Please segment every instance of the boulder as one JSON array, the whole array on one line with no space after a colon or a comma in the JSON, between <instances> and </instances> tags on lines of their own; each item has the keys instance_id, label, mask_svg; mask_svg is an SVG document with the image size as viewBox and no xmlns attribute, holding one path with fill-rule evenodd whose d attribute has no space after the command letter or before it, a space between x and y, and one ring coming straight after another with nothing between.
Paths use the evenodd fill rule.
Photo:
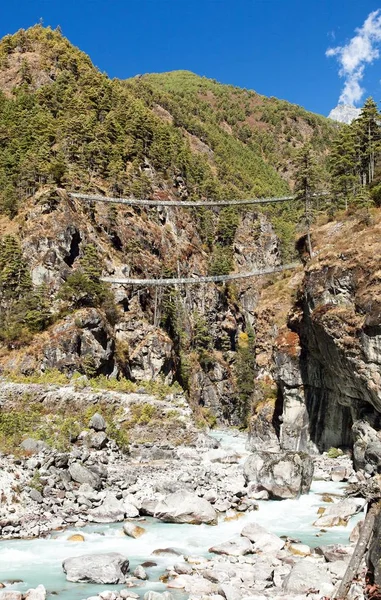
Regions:
<instances>
[{"instance_id":1,"label":"boulder","mask_svg":"<svg viewBox=\"0 0 381 600\"><path fill-rule=\"evenodd\" d=\"M38 585L37 588L33 589L29 589L26 593L24 597L24 600L46 600L46 590L44 586L42 585Z\"/></svg>"},{"instance_id":2,"label":"boulder","mask_svg":"<svg viewBox=\"0 0 381 600\"><path fill-rule=\"evenodd\" d=\"M251 542L247 538L243 537L237 537L228 541L210 548L209 552L231 556L242 556L251 553L253 549Z\"/></svg>"},{"instance_id":3,"label":"boulder","mask_svg":"<svg viewBox=\"0 0 381 600\"><path fill-rule=\"evenodd\" d=\"M284 547L285 541L273 533L268 531L260 525L254 522L252 522L245 526L241 532L241 536L248 538L252 542L253 552L276 553Z\"/></svg>"},{"instance_id":4,"label":"boulder","mask_svg":"<svg viewBox=\"0 0 381 600\"><path fill-rule=\"evenodd\" d=\"M133 504L130 502L126 500L124 500L123 504L123 508L126 518L134 518L139 516L139 511L137 507Z\"/></svg>"},{"instance_id":5,"label":"boulder","mask_svg":"<svg viewBox=\"0 0 381 600\"><path fill-rule=\"evenodd\" d=\"M85 541L85 537L81 534L73 534L67 538L68 541L73 542L83 542Z\"/></svg>"},{"instance_id":6,"label":"boulder","mask_svg":"<svg viewBox=\"0 0 381 600\"><path fill-rule=\"evenodd\" d=\"M6 590L0 590L0 600L22 600L23 595L22 594L22 593L18 591L12 590L4 591Z\"/></svg>"},{"instance_id":7,"label":"boulder","mask_svg":"<svg viewBox=\"0 0 381 600\"><path fill-rule=\"evenodd\" d=\"M118 500L112 492L108 492L101 505L95 508L88 511L88 516L89 520L98 523L109 523L123 521L124 519L125 513L123 500Z\"/></svg>"},{"instance_id":8,"label":"boulder","mask_svg":"<svg viewBox=\"0 0 381 600\"><path fill-rule=\"evenodd\" d=\"M357 498L348 498L337 503L329 505L322 515L314 522L314 526L321 528L330 527L341 525L346 525L350 517L359 512L363 507L365 503L365 500Z\"/></svg>"},{"instance_id":9,"label":"boulder","mask_svg":"<svg viewBox=\"0 0 381 600\"><path fill-rule=\"evenodd\" d=\"M87 442L90 447L95 449L96 450L100 450L104 448L107 444L108 440L108 438L105 432L101 431L99 431L89 436L88 442Z\"/></svg>"},{"instance_id":10,"label":"boulder","mask_svg":"<svg viewBox=\"0 0 381 600\"><path fill-rule=\"evenodd\" d=\"M165 592L161 593L157 592L151 590L151 591L146 592L144 595L143 600L174 600L173 595L169 592Z\"/></svg>"},{"instance_id":11,"label":"boulder","mask_svg":"<svg viewBox=\"0 0 381 600\"><path fill-rule=\"evenodd\" d=\"M129 522L128 522L123 525L123 530L126 535L135 539L136 539L142 536L146 531L145 529L133 523Z\"/></svg>"},{"instance_id":12,"label":"boulder","mask_svg":"<svg viewBox=\"0 0 381 600\"><path fill-rule=\"evenodd\" d=\"M311 555L311 549L308 545L294 542L289 545L288 548L289 551L292 555L297 556L303 557Z\"/></svg>"},{"instance_id":13,"label":"boulder","mask_svg":"<svg viewBox=\"0 0 381 600\"><path fill-rule=\"evenodd\" d=\"M105 553L107 554L89 555L85 555L69 558L62 562L62 566L67 580L73 582L103 584L117 584L124 583L126 579L126 575L129 569L129 560L124 556L118 553Z\"/></svg>"},{"instance_id":14,"label":"boulder","mask_svg":"<svg viewBox=\"0 0 381 600\"><path fill-rule=\"evenodd\" d=\"M183 490L168 495L162 500L157 503L154 516L165 522L175 523L202 524L200 523L213 524L217 524L217 518L216 512L210 503L196 494L187 490Z\"/></svg>"},{"instance_id":15,"label":"boulder","mask_svg":"<svg viewBox=\"0 0 381 600\"><path fill-rule=\"evenodd\" d=\"M37 453L46 448L47 448L47 444L44 442L40 440L36 440L32 438L27 438L21 442L20 447L27 452L31 454Z\"/></svg>"},{"instance_id":16,"label":"boulder","mask_svg":"<svg viewBox=\"0 0 381 600\"><path fill-rule=\"evenodd\" d=\"M141 507L140 511L142 515L147 516L154 516L158 502L156 499L154 499L144 498L141 503Z\"/></svg>"},{"instance_id":17,"label":"boulder","mask_svg":"<svg viewBox=\"0 0 381 600\"><path fill-rule=\"evenodd\" d=\"M101 489L101 478L95 472L91 471L78 462L73 462L69 467L69 472L72 479L76 482L82 484L86 483L93 488L97 490Z\"/></svg>"},{"instance_id":18,"label":"boulder","mask_svg":"<svg viewBox=\"0 0 381 600\"><path fill-rule=\"evenodd\" d=\"M41 493L36 489L34 488L32 488L29 493L30 498L39 504L41 504L43 501L43 497Z\"/></svg>"},{"instance_id":19,"label":"boulder","mask_svg":"<svg viewBox=\"0 0 381 600\"><path fill-rule=\"evenodd\" d=\"M244 475L247 483L255 484L257 491L266 490L269 494L270 498L279 499L294 498L309 491L311 485L313 473L313 462L310 456L306 454L297 452L284 452L280 453L262 452L258 452L249 456L244 464Z\"/></svg>"},{"instance_id":20,"label":"boulder","mask_svg":"<svg viewBox=\"0 0 381 600\"><path fill-rule=\"evenodd\" d=\"M99 413L95 413L91 418L88 426L98 432L101 432L106 430L106 422L103 417Z\"/></svg>"},{"instance_id":21,"label":"boulder","mask_svg":"<svg viewBox=\"0 0 381 600\"><path fill-rule=\"evenodd\" d=\"M135 569L133 573L134 576L138 579L143 580L147 580L148 578L148 576L143 566L142 565L138 565Z\"/></svg>"},{"instance_id":22,"label":"boulder","mask_svg":"<svg viewBox=\"0 0 381 600\"><path fill-rule=\"evenodd\" d=\"M330 596L333 590L332 579L327 567L325 564L312 562L307 559L303 559L295 564L288 575L284 579L282 587L285 592L297 594L307 593L311 589L315 590L322 595Z\"/></svg>"},{"instance_id":23,"label":"boulder","mask_svg":"<svg viewBox=\"0 0 381 600\"><path fill-rule=\"evenodd\" d=\"M332 545L321 546L315 548L315 553L323 556L327 562L348 561L353 552L353 547L349 546L343 546L339 544L330 544Z\"/></svg>"}]
</instances>

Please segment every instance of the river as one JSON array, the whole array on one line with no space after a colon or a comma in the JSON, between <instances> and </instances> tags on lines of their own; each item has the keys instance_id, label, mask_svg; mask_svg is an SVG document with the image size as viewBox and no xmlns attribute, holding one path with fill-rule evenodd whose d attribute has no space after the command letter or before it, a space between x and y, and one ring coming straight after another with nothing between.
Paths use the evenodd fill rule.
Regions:
<instances>
[{"instance_id":1,"label":"river","mask_svg":"<svg viewBox=\"0 0 381 600\"><path fill-rule=\"evenodd\" d=\"M133 588L134 592L143 594L148 590L164 591L167 587L158 580L167 566L180 560L172 556L160 557L151 555L154 550L160 548L173 548L188 556L208 556L208 549L213 545L226 541L238 534L247 523L254 521L279 535L287 535L313 547L321 544L338 543L346 544L351 530L361 515L356 515L346 527L335 527L322 534L311 524L316 520L318 507L325 505L321 498L321 494L343 494L344 484L314 480L310 493L294 500L272 501L259 501L259 510L245 513L240 519L227 522L221 518L217 526L167 524L148 517L142 524L147 531L142 537L135 539L123 535L122 523L87 526L83 528L55 532L47 538L28 540L0 540L0 581L19 580L8 588L24 591L41 583L47 588L49 599L70 600L81 600L111 587L106 585L76 584L67 582L61 566L64 559L72 556L110 552L119 552L129 558L131 571L139 564L148 560L157 562L157 567L147 569L150 581L142 583L141 588ZM237 432L215 431L212 435L220 440L221 447L239 452L243 461L247 453L245 449L246 436ZM84 542L69 542L67 538L72 534L80 532L86 537ZM171 590L175 599L182 600L188 596ZM125 587L119 584L118 589Z\"/></svg>"}]
</instances>

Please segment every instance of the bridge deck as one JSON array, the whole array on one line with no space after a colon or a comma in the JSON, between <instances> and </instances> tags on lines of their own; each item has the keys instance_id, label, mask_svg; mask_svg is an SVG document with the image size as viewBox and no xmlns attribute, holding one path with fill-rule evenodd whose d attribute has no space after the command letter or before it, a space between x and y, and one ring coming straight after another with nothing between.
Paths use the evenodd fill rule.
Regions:
<instances>
[{"instance_id":1,"label":"bridge deck","mask_svg":"<svg viewBox=\"0 0 381 600\"><path fill-rule=\"evenodd\" d=\"M269 267L262 269L248 272L236 273L228 275L206 276L194 277L172 278L141 279L135 278L124 278L102 277L101 281L112 284L126 285L145 286L149 287L154 286L165 286L181 284L194 285L223 282L260 276L296 268L302 264L299 262L295 262L277 267Z\"/></svg>"},{"instance_id":2,"label":"bridge deck","mask_svg":"<svg viewBox=\"0 0 381 600\"><path fill-rule=\"evenodd\" d=\"M133 206L164 207L162 206L173 207L218 207L229 206L250 205L285 202L295 199L294 195L278 197L264 198L229 200L213 201L209 200L187 201L155 200L128 198L120 198L96 195L75 193L70 193L67 194L73 198L88 201L123 204Z\"/></svg>"}]
</instances>

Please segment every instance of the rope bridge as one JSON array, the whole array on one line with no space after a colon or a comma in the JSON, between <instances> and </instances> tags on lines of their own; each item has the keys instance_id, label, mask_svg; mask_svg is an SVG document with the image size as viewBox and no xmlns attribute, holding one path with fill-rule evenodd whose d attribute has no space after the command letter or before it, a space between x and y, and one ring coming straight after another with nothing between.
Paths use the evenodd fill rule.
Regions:
<instances>
[{"instance_id":1,"label":"rope bridge","mask_svg":"<svg viewBox=\"0 0 381 600\"><path fill-rule=\"evenodd\" d=\"M135 278L124 278L102 277L100 280L107 283L125 285L148 286L165 286L181 284L186 284L195 285L209 283L227 282L228 281L242 279L275 273L295 268L301 265L298 261L277 267L270 267L252 271L227 275L207 276L194 277L172 278L139 279Z\"/></svg>"},{"instance_id":2,"label":"rope bridge","mask_svg":"<svg viewBox=\"0 0 381 600\"><path fill-rule=\"evenodd\" d=\"M93 202L116 203L131 206L170 207L201 207L212 206L214 207L248 205L285 202L297 198L293 195L278 197L235 200L230 200L212 201L208 200L202 201L190 201L152 200L146 199L124 198L111 197L76 193L67 193L72 198Z\"/></svg>"}]
</instances>

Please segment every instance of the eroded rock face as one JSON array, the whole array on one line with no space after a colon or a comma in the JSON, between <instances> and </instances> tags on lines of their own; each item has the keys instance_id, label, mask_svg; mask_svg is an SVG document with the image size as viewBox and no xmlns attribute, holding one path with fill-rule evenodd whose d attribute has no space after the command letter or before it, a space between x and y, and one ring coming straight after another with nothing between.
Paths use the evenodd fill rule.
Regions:
<instances>
[{"instance_id":1,"label":"eroded rock face","mask_svg":"<svg viewBox=\"0 0 381 600\"><path fill-rule=\"evenodd\" d=\"M85 555L66 559L62 565L67 580L73 582L77 582L103 584L117 584L124 583L126 579L126 574L129 569L129 560L121 554L115 553L107 553L109 554Z\"/></svg>"},{"instance_id":2,"label":"eroded rock face","mask_svg":"<svg viewBox=\"0 0 381 600\"><path fill-rule=\"evenodd\" d=\"M258 452L249 456L244 465L244 475L247 483L256 485L257 491L266 490L271 498L277 499L294 498L309 491L311 485L313 473L313 463L311 458L307 454L287 452L280 453Z\"/></svg>"}]
</instances>

